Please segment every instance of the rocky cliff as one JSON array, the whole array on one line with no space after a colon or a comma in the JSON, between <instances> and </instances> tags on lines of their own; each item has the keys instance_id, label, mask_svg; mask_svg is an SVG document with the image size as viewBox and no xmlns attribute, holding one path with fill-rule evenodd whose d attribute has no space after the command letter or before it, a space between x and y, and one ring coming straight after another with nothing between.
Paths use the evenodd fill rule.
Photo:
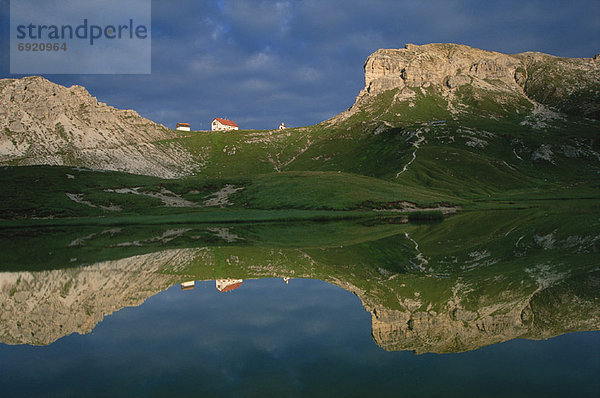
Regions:
<instances>
[{"instance_id":1,"label":"rocky cliff","mask_svg":"<svg viewBox=\"0 0 600 398\"><path fill-rule=\"evenodd\" d=\"M443 93L451 103L455 94L463 85L498 93L498 101L504 95L520 97L570 113L600 118L600 57L574 59L557 57L545 54L532 52L510 55L453 44L435 44L419 45L407 44L404 49L380 49L368 57L365 63L365 87L358 96L355 107L363 104L365 99L392 89L398 89L397 98L414 96L412 89L433 87Z\"/></svg>"},{"instance_id":2,"label":"rocky cliff","mask_svg":"<svg viewBox=\"0 0 600 398\"><path fill-rule=\"evenodd\" d=\"M165 177L174 177L190 173L195 167L194 161L186 151L175 145L162 145L156 142L173 137L172 133L165 127L142 117L133 110L120 110L98 101L81 86L64 87L53 83L41 77L27 77L20 79L0 79L0 164L9 165L71 165L99 169L114 170Z\"/></svg>"}]
</instances>

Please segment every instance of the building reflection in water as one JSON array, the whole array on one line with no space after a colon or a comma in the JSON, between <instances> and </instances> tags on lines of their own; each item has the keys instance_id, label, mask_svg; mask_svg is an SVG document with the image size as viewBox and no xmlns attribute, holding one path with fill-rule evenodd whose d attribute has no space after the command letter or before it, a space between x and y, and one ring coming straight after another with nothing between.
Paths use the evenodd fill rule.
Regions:
<instances>
[{"instance_id":1,"label":"building reflection in water","mask_svg":"<svg viewBox=\"0 0 600 398\"><path fill-rule=\"evenodd\" d=\"M219 279L215 281L216 283L216 289L220 292L228 292L234 290L238 288L242 285L243 281L243 279Z\"/></svg>"},{"instance_id":2,"label":"building reflection in water","mask_svg":"<svg viewBox=\"0 0 600 398\"><path fill-rule=\"evenodd\" d=\"M195 285L195 281L187 281L180 284L182 290L190 290L194 289Z\"/></svg>"}]
</instances>

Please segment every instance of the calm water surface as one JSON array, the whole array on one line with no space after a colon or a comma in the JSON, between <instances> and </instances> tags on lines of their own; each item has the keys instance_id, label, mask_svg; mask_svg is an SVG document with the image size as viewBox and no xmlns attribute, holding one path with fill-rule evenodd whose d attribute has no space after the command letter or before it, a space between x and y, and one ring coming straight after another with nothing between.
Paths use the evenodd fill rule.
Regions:
<instances>
[{"instance_id":1,"label":"calm water surface","mask_svg":"<svg viewBox=\"0 0 600 398\"><path fill-rule=\"evenodd\" d=\"M600 332L584 332L569 334L542 341L515 340L459 354L430 354L416 355L411 352L385 352L371 338L371 317L356 296L340 288L318 280L291 279L287 285L281 279L246 280L237 290L221 293L215 287L215 282L197 282L193 291L174 286L152 297L139 307L123 309L106 318L88 335L71 334L45 347L0 345L0 385L3 397L60 396L153 396L215 395L238 396L283 395L351 396L590 396L597 396L600 391Z\"/></svg>"},{"instance_id":2,"label":"calm water surface","mask_svg":"<svg viewBox=\"0 0 600 398\"><path fill-rule=\"evenodd\" d=\"M294 396L519 397L600 397L600 215L593 213L560 214L542 210L537 215L528 210L461 214L431 225L355 222L202 226L95 227L0 231L0 397ZM195 281L193 289L182 289L181 283Z\"/></svg>"}]
</instances>

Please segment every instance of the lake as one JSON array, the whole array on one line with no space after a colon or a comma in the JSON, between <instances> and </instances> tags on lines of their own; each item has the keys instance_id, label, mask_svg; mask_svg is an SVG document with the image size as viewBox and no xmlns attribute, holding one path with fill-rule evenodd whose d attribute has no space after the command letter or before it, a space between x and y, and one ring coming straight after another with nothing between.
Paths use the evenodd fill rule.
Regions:
<instances>
[{"instance_id":1,"label":"lake","mask_svg":"<svg viewBox=\"0 0 600 398\"><path fill-rule=\"evenodd\" d=\"M589 214L507 210L456 215L436 224L407 224L397 219L290 224L134 226L4 230L0 235L0 246L5 254L0 261L0 395L6 397L65 396L461 396L551 396L594 397L600 394L600 261L600 218Z\"/></svg>"}]
</instances>

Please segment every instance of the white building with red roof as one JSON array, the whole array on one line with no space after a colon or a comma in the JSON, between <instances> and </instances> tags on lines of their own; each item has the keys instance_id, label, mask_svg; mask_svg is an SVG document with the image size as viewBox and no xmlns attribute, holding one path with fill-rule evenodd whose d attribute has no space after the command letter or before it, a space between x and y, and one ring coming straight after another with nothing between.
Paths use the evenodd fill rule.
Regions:
<instances>
[{"instance_id":1,"label":"white building with red roof","mask_svg":"<svg viewBox=\"0 0 600 398\"><path fill-rule=\"evenodd\" d=\"M234 122L230 120L219 118L214 118L211 124L211 131L216 131L239 130L239 126Z\"/></svg>"}]
</instances>

